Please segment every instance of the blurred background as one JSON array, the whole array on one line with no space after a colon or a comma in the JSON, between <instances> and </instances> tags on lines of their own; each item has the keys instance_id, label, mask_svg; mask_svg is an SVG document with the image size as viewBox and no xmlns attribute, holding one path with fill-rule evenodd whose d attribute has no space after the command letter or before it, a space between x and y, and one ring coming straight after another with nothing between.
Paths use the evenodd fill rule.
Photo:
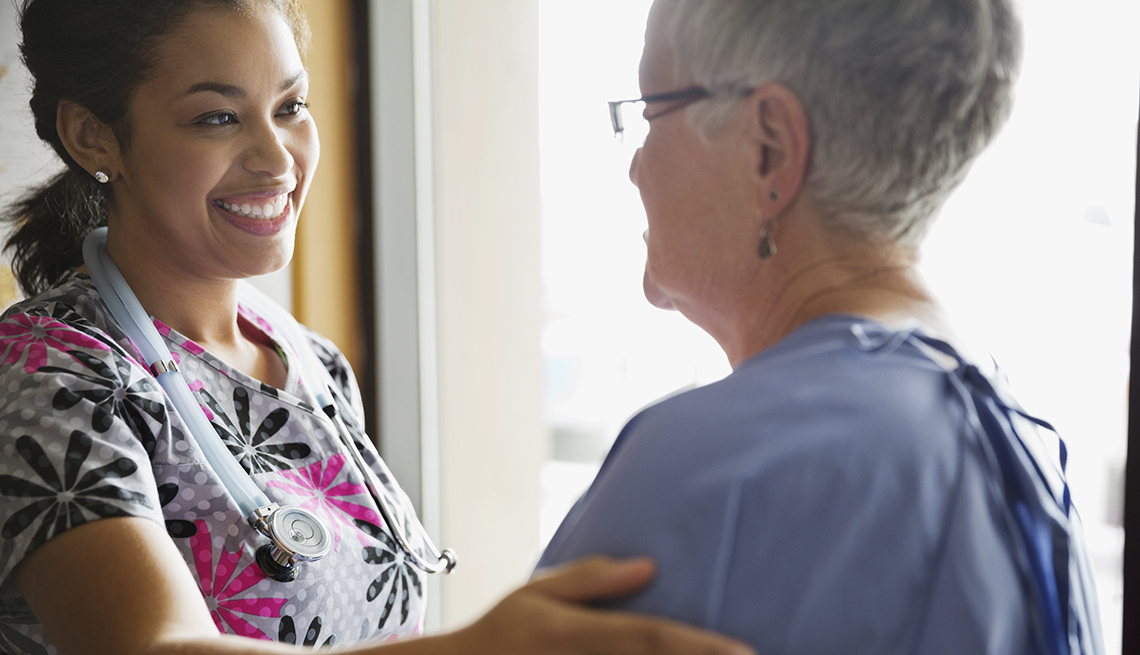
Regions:
<instances>
[{"instance_id":1,"label":"blurred background","mask_svg":"<svg viewBox=\"0 0 1140 655\"><path fill-rule=\"evenodd\" d=\"M630 152L612 139L604 102L638 96L637 74L648 0L308 0L314 39L307 61L313 80L310 100L322 134L322 164L303 214L295 262L286 270L257 281L309 325L332 338L350 357L368 402L370 431L439 543L456 549L463 560L454 575L435 583L429 629L456 627L472 619L528 576L541 549L570 505L588 484L622 423L642 406L673 392L719 379L730 371L719 347L678 315L653 309L641 298L644 214L627 174ZM993 354L1026 409L1056 425L1070 448L1070 486L1084 523L1097 575L1108 653L1120 653L1125 442L1138 103L1140 96L1140 5L1133 0L1085 0L1078 11L1062 0L1023 2L1026 48L1014 117L943 211L924 249L924 271L971 347ZM0 204L53 173L57 164L35 139L27 106L27 79L19 63L13 2L0 0ZM17 297L9 271L0 265L0 305Z\"/></svg>"}]
</instances>

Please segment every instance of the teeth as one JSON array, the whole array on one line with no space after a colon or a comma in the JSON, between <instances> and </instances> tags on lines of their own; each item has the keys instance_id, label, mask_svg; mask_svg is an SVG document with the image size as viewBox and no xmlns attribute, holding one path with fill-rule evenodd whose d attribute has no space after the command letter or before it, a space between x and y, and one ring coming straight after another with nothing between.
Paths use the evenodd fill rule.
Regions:
<instances>
[{"instance_id":1,"label":"teeth","mask_svg":"<svg viewBox=\"0 0 1140 655\"><path fill-rule=\"evenodd\" d=\"M222 201L217 201L217 204L224 209L235 214L247 217L259 218L268 220L278 218L283 212L288 200L288 195L284 194L263 205L252 205L248 203L244 203L240 205L233 204Z\"/></svg>"}]
</instances>

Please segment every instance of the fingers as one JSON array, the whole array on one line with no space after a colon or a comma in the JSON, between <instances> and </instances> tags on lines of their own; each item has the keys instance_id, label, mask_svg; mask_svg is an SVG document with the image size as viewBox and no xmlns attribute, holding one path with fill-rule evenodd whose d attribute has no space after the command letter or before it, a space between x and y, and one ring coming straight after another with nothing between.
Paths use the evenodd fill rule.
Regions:
<instances>
[{"instance_id":1,"label":"fingers","mask_svg":"<svg viewBox=\"0 0 1140 655\"><path fill-rule=\"evenodd\" d=\"M753 650L740 642L677 622L644 615L586 608L578 603L630 595L647 585L655 575L654 563L646 558L619 560L603 557L592 557L541 572L530 583L511 594L473 625L452 635L458 651L468 655L488 653L528 653L532 655L755 655Z\"/></svg>"},{"instance_id":2,"label":"fingers","mask_svg":"<svg viewBox=\"0 0 1140 655\"><path fill-rule=\"evenodd\" d=\"M652 580L655 574L655 567L651 559L645 558L620 560L604 557L590 557L561 566L541 571L524 589L538 591L570 602L582 602L626 596L642 588Z\"/></svg>"},{"instance_id":3,"label":"fingers","mask_svg":"<svg viewBox=\"0 0 1140 655\"><path fill-rule=\"evenodd\" d=\"M657 570L649 558L620 560L604 557L591 557L540 572L534 580L518 591L514 599L544 609L546 619L531 624L540 643L559 645L569 653L607 655L754 655L754 651L743 643L677 622L638 614L595 610L571 604L630 595L651 582Z\"/></svg>"}]
</instances>

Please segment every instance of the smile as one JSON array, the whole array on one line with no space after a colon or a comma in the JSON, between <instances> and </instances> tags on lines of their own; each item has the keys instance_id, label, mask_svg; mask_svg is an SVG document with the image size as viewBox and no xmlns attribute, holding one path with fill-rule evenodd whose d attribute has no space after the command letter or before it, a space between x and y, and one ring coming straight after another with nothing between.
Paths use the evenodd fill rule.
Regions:
<instances>
[{"instance_id":1,"label":"smile","mask_svg":"<svg viewBox=\"0 0 1140 655\"><path fill-rule=\"evenodd\" d=\"M221 200L214 201L219 207L238 216L268 220L279 218L285 210L289 198L288 194L282 194L272 198L238 202L228 202Z\"/></svg>"}]
</instances>

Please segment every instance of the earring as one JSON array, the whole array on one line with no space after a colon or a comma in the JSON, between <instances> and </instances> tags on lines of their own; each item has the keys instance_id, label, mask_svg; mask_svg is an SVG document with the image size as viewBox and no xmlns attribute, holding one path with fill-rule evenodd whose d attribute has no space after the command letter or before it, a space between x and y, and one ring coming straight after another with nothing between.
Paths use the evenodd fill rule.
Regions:
<instances>
[{"instance_id":1,"label":"earring","mask_svg":"<svg viewBox=\"0 0 1140 655\"><path fill-rule=\"evenodd\" d=\"M769 232L767 224L762 225L763 230L757 251L758 255L761 260L769 260L777 251L776 245Z\"/></svg>"},{"instance_id":2,"label":"earring","mask_svg":"<svg viewBox=\"0 0 1140 655\"><path fill-rule=\"evenodd\" d=\"M779 200L780 196L780 193L776 190L772 190L770 193L770 197L771 201L775 202Z\"/></svg>"},{"instance_id":3,"label":"earring","mask_svg":"<svg viewBox=\"0 0 1140 655\"><path fill-rule=\"evenodd\" d=\"M108 173L101 169L93 174L94 179L101 184L105 184L109 182L110 178Z\"/></svg>"}]
</instances>

